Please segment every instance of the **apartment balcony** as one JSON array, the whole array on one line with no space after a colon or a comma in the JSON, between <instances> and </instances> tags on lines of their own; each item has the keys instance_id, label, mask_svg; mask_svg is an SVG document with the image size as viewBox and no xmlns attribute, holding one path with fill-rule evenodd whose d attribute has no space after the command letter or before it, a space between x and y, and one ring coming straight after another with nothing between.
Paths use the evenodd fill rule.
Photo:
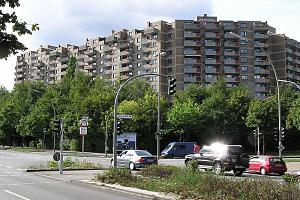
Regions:
<instances>
[{"instance_id":1,"label":"apartment balcony","mask_svg":"<svg viewBox=\"0 0 300 200\"><path fill-rule=\"evenodd\" d=\"M97 60L93 57L86 57L84 60L84 62L90 63L95 61Z\"/></svg>"},{"instance_id":2,"label":"apartment balcony","mask_svg":"<svg viewBox=\"0 0 300 200\"><path fill-rule=\"evenodd\" d=\"M85 65L83 69L86 70L91 70L96 69L96 66L92 65L86 65L86 67Z\"/></svg>"},{"instance_id":3,"label":"apartment balcony","mask_svg":"<svg viewBox=\"0 0 300 200\"><path fill-rule=\"evenodd\" d=\"M116 37L112 35L112 36L105 37L105 42L109 43L113 43L117 41L117 38Z\"/></svg>"},{"instance_id":4,"label":"apartment balcony","mask_svg":"<svg viewBox=\"0 0 300 200\"><path fill-rule=\"evenodd\" d=\"M256 74L264 74L269 75L270 74L270 70L264 69L255 69L254 72Z\"/></svg>"},{"instance_id":5,"label":"apartment balcony","mask_svg":"<svg viewBox=\"0 0 300 200\"><path fill-rule=\"evenodd\" d=\"M224 42L224 47L240 47L240 43L238 42L230 42L226 41L228 42Z\"/></svg>"},{"instance_id":6,"label":"apartment balcony","mask_svg":"<svg viewBox=\"0 0 300 200\"><path fill-rule=\"evenodd\" d=\"M209 64L207 65L212 64L221 64L221 61L216 59L205 59L205 64Z\"/></svg>"},{"instance_id":7,"label":"apartment balcony","mask_svg":"<svg viewBox=\"0 0 300 200\"><path fill-rule=\"evenodd\" d=\"M120 78L120 80L126 80L130 78L130 76L128 75L121 75Z\"/></svg>"},{"instance_id":8,"label":"apartment balcony","mask_svg":"<svg viewBox=\"0 0 300 200\"><path fill-rule=\"evenodd\" d=\"M111 52L112 51L112 47L106 46L104 46L103 49L103 51L107 53L107 52Z\"/></svg>"},{"instance_id":9,"label":"apartment balcony","mask_svg":"<svg viewBox=\"0 0 300 200\"><path fill-rule=\"evenodd\" d=\"M152 40L150 39L143 38L141 44L144 45L151 44L152 42Z\"/></svg>"},{"instance_id":10,"label":"apartment balcony","mask_svg":"<svg viewBox=\"0 0 300 200\"><path fill-rule=\"evenodd\" d=\"M237 64L240 64L240 61L235 59L225 59L224 61L224 65L228 65L235 64L233 65Z\"/></svg>"},{"instance_id":11,"label":"apartment balcony","mask_svg":"<svg viewBox=\"0 0 300 200\"><path fill-rule=\"evenodd\" d=\"M287 68L290 70L295 70L294 66L290 65L287 65Z\"/></svg>"},{"instance_id":12,"label":"apartment balcony","mask_svg":"<svg viewBox=\"0 0 300 200\"><path fill-rule=\"evenodd\" d=\"M264 57L267 56L267 52L254 52L254 56L260 57Z\"/></svg>"},{"instance_id":13,"label":"apartment balcony","mask_svg":"<svg viewBox=\"0 0 300 200\"><path fill-rule=\"evenodd\" d=\"M232 74L239 73L240 73L240 68L224 68L224 73Z\"/></svg>"},{"instance_id":14,"label":"apartment balcony","mask_svg":"<svg viewBox=\"0 0 300 200\"><path fill-rule=\"evenodd\" d=\"M152 59L152 55L144 55L143 57L142 55L142 60L145 61L151 61Z\"/></svg>"},{"instance_id":15,"label":"apartment balcony","mask_svg":"<svg viewBox=\"0 0 300 200\"><path fill-rule=\"evenodd\" d=\"M263 65L263 66L271 64L268 62L270 61L254 61L254 65L261 65L259 66Z\"/></svg>"},{"instance_id":16,"label":"apartment balcony","mask_svg":"<svg viewBox=\"0 0 300 200\"><path fill-rule=\"evenodd\" d=\"M255 44L258 46L265 48L269 48L270 45L268 43L258 42L256 40Z\"/></svg>"},{"instance_id":17,"label":"apartment balcony","mask_svg":"<svg viewBox=\"0 0 300 200\"><path fill-rule=\"evenodd\" d=\"M88 55L92 55L96 52L92 49L89 49L83 52L85 53L83 54Z\"/></svg>"},{"instance_id":18,"label":"apartment balcony","mask_svg":"<svg viewBox=\"0 0 300 200\"><path fill-rule=\"evenodd\" d=\"M132 50L131 49L127 49L122 51L121 50L120 55L123 56L124 55L128 55L132 53Z\"/></svg>"},{"instance_id":19,"label":"apartment balcony","mask_svg":"<svg viewBox=\"0 0 300 200\"><path fill-rule=\"evenodd\" d=\"M61 54L61 52L54 50L56 51L51 51L49 54L50 57L60 56Z\"/></svg>"},{"instance_id":20,"label":"apartment balcony","mask_svg":"<svg viewBox=\"0 0 300 200\"><path fill-rule=\"evenodd\" d=\"M49 76L50 78L54 78L55 77L55 73L50 73Z\"/></svg>"},{"instance_id":21,"label":"apartment balcony","mask_svg":"<svg viewBox=\"0 0 300 200\"><path fill-rule=\"evenodd\" d=\"M108 69L110 70L105 70L102 72L106 75L111 75L112 74L112 70Z\"/></svg>"},{"instance_id":22,"label":"apartment balcony","mask_svg":"<svg viewBox=\"0 0 300 200\"><path fill-rule=\"evenodd\" d=\"M200 33L192 32L184 32L184 37L190 38L194 38L201 37L201 34Z\"/></svg>"},{"instance_id":23,"label":"apartment balcony","mask_svg":"<svg viewBox=\"0 0 300 200\"><path fill-rule=\"evenodd\" d=\"M228 32L227 31L224 35L224 38L227 39L234 39L237 38Z\"/></svg>"},{"instance_id":24,"label":"apartment balcony","mask_svg":"<svg viewBox=\"0 0 300 200\"><path fill-rule=\"evenodd\" d=\"M220 46L220 43L219 42L211 41L205 41L205 46Z\"/></svg>"},{"instance_id":25,"label":"apartment balcony","mask_svg":"<svg viewBox=\"0 0 300 200\"><path fill-rule=\"evenodd\" d=\"M254 82L257 83L270 83L270 79L264 78L254 78Z\"/></svg>"},{"instance_id":26,"label":"apartment balcony","mask_svg":"<svg viewBox=\"0 0 300 200\"><path fill-rule=\"evenodd\" d=\"M125 58L127 59L123 59L120 61L122 64L126 64L131 62L133 60L130 58Z\"/></svg>"},{"instance_id":27,"label":"apartment balcony","mask_svg":"<svg viewBox=\"0 0 300 200\"><path fill-rule=\"evenodd\" d=\"M231 25L224 25L223 28L225 30L235 30L235 25L233 24Z\"/></svg>"},{"instance_id":28,"label":"apartment balcony","mask_svg":"<svg viewBox=\"0 0 300 200\"><path fill-rule=\"evenodd\" d=\"M253 28L254 30L258 30L267 31L269 30L269 26L268 26L265 24L262 24L258 25L254 25Z\"/></svg>"},{"instance_id":29,"label":"apartment balcony","mask_svg":"<svg viewBox=\"0 0 300 200\"><path fill-rule=\"evenodd\" d=\"M63 63L68 62L69 58L67 57L60 57L59 60L62 64Z\"/></svg>"},{"instance_id":30,"label":"apartment balcony","mask_svg":"<svg viewBox=\"0 0 300 200\"><path fill-rule=\"evenodd\" d=\"M220 55L220 51L210 50L205 50L205 55Z\"/></svg>"},{"instance_id":31,"label":"apartment balcony","mask_svg":"<svg viewBox=\"0 0 300 200\"><path fill-rule=\"evenodd\" d=\"M77 66L80 67L85 65L85 62L77 62Z\"/></svg>"},{"instance_id":32,"label":"apartment balcony","mask_svg":"<svg viewBox=\"0 0 300 200\"><path fill-rule=\"evenodd\" d=\"M132 67L126 66L127 67L122 67L120 68L120 72L128 72L132 71Z\"/></svg>"},{"instance_id":33,"label":"apartment balcony","mask_svg":"<svg viewBox=\"0 0 300 200\"><path fill-rule=\"evenodd\" d=\"M144 30L144 34L149 34L158 33L159 31L157 28L151 27L149 28L148 28Z\"/></svg>"},{"instance_id":34,"label":"apartment balcony","mask_svg":"<svg viewBox=\"0 0 300 200\"><path fill-rule=\"evenodd\" d=\"M265 34L255 33L254 35L254 39L269 39L269 35Z\"/></svg>"},{"instance_id":35,"label":"apartment balcony","mask_svg":"<svg viewBox=\"0 0 300 200\"><path fill-rule=\"evenodd\" d=\"M187 56L195 56L196 55L200 56L201 55L201 51L199 50L184 50L184 55Z\"/></svg>"},{"instance_id":36,"label":"apartment balcony","mask_svg":"<svg viewBox=\"0 0 300 200\"><path fill-rule=\"evenodd\" d=\"M108 61L104 62L104 65L108 67L108 66L112 66L112 62L111 61Z\"/></svg>"},{"instance_id":37,"label":"apartment balcony","mask_svg":"<svg viewBox=\"0 0 300 200\"><path fill-rule=\"evenodd\" d=\"M17 68L16 71L18 73L24 73L26 70L26 68Z\"/></svg>"},{"instance_id":38,"label":"apartment balcony","mask_svg":"<svg viewBox=\"0 0 300 200\"><path fill-rule=\"evenodd\" d=\"M201 78L196 76L192 76L194 77L184 77L184 82L196 82L201 81Z\"/></svg>"},{"instance_id":39,"label":"apartment balcony","mask_svg":"<svg viewBox=\"0 0 300 200\"><path fill-rule=\"evenodd\" d=\"M205 71L205 73L215 74L216 73L220 73L221 72L220 68L206 68Z\"/></svg>"},{"instance_id":40,"label":"apartment balcony","mask_svg":"<svg viewBox=\"0 0 300 200\"><path fill-rule=\"evenodd\" d=\"M201 64L201 59L184 59L184 64Z\"/></svg>"},{"instance_id":41,"label":"apartment balcony","mask_svg":"<svg viewBox=\"0 0 300 200\"><path fill-rule=\"evenodd\" d=\"M185 40L184 42L184 46L200 46L201 45L201 41L197 41Z\"/></svg>"},{"instance_id":42,"label":"apartment balcony","mask_svg":"<svg viewBox=\"0 0 300 200\"><path fill-rule=\"evenodd\" d=\"M220 33L218 33L206 32L205 34L205 38L220 38Z\"/></svg>"},{"instance_id":43,"label":"apartment balcony","mask_svg":"<svg viewBox=\"0 0 300 200\"><path fill-rule=\"evenodd\" d=\"M85 58L87 56L83 54L79 54L78 56L77 54L77 60L80 60Z\"/></svg>"},{"instance_id":44,"label":"apartment balcony","mask_svg":"<svg viewBox=\"0 0 300 200\"><path fill-rule=\"evenodd\" d=\"M224 51L224 56L239 56L239 52L237 51Z\"/></svg>"},{"instance_id":45,"label":"apartment balcony","mask_svg":"<svg viewBox=\"0 0 300 200\"><path fill-rule=\"evenodd\" d=\"M184 29L199 29L200 27L200 25L196 24L184 24Z\"/></svg>"},{"instance_id":46,"label":"apartment balcony","mask_svg":"<svg viewBox=\"0 0 300 200\"><path fill-rule=\"evenodd\" d=\"M83 51L87 49L87 46L85 45L81 45L81 47L80 45L78 49L81 51Z\"/></svg>"},{"instance_id":47,"label":"apartment balcony","mask_svg":"<svg viewBox=\"0 0 300 200\"><path fill-rule=\"evenodd\" d=\"M215 24L208 23L210 24L206 24L205 27L206 30L218 30L219 29L219 25Z\"/></svg>"},{"instance_id":48,"label":"apartment balcony","mask_svg":"<svg viewBox=\"0 0 300 200\"><path fill-rule=\"evenodd\" d=\"M61 67L61 69L65 69L69 67L68 66L67 64L62 64Z\"/></svg>"},{"instance_id":49,"label":"apartment balcony","mask_svg":"<svg viewBox=\"0 0 300 200\"><path fill-rule=\"evenodd\" d=\"M225 77L225 81L228 83L239 83L240 82L240 78L239 77L235 77L234 79L234 77L230 77L229 79L229 77Z\"/></svg>"},{"instance_id":50,"label":"apartment balcony","mask_svg":"<svg viewBox=\"0 0 300 200\"><path fill-rule=\"evenodd\" d=\"M201 73L201 69L199 68L184 68L184 73Z\"/></svg>"},{"instance_id":51,"label":"apartment balcony","mask_svg":"<svg viewBox=\"0 0 300 200\"><path fill-rule=\"evenodd\" d=\"M205 82L212 82L216 81L216 78L218 77L205 77Z\"/></svg>"},{"instance_id":52,"label":"apartment balcony","mask_svg":"<svg viewBox=\"0 0 300 200\"><path fill-rule=\"evenodd\" d=\"M21 78L25 77L25 74L17 74L16 76L17 78Z\"/></svg>"},{"instance_id":53,"label":"apartment balcony","mask_svg":"<svg viewBox=\"0 0 300 200\"><path fill-rule=\"evenodd\" d=\"M267 87L258 86L260 87L255 87L255 92L268 92L268 91Z\"/></svg>"},{"instance_id":54,"label":"apartment balcony","mask_svg":"<svg viewBox=\"0 0 300 200\"><path fill-rule=\"evenodd\" d=\"M17 66L21 66L26 65L26 62L22 61L19 61L17 64Z\"/></svg>"}]
</instances>

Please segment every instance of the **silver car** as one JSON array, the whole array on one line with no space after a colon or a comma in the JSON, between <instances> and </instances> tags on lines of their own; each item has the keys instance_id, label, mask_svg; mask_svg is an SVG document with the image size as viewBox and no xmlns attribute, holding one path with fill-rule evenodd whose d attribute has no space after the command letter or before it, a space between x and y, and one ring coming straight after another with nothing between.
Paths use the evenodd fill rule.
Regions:
<instances>
[{"instance_id":1,"label":"silver car","mask_svg":"<svg viewBox=\"0 0 300 200\"><path fill-rule=\"evenodd\" d=\"M145 150L124 150L121 154L117 156L117 166L120 167L128 168L132 170L145 167L146 165L157 164L157 160L155 156L152 155L152 154ZM113 167L113 157L111 160L111 164Z\"/></svg>"}]
</instances>

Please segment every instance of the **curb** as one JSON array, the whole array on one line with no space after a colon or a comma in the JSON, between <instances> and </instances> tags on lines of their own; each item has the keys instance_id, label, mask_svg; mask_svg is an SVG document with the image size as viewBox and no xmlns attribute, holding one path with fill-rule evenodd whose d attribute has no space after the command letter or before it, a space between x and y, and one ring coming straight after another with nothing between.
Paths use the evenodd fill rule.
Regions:
<instances>
[{"instance_id":1,"label":"curb","mask_svg":"<svg viewBox=\"0 0 300 200\"><path fill-rule=\"evenodd\" d=\"M100 186L115 190L117 190L123 192L147 196L152 197L155 199L157 198L162 199L177 199L175 195L171 194L164 194L157 192L150 191L137 188L133 188L119 185L115 184L109 184L101 182L97 182L88 180L78 180L78 182Z\"/></svg>"},{"instance_id":2,"label":"curb","mask_svg":"<svg viewBox=\"0 0 300 200\"><path fill-rule=\"evenodd\" d=\"M65 171L80 171L95 170L105 170L105 168L96 168L90 169L86 168L82 169L69 168L66 168L62 170ZM24 171L29 172L40 172L55 171L59 171L59 169L27 169Z\"/></svg>"}]
</instances>

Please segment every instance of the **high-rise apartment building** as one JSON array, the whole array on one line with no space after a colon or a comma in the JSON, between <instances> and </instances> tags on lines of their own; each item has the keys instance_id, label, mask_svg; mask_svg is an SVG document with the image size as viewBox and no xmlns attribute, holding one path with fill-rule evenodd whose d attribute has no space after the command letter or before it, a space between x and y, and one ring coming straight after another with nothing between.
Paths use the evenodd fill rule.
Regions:
<instances>
[{"instance_id":1,"label":"high-rise apartment building","mask_svg":"<svg viewBox=\"0 0 300 200\"><path fill-rule=\"evenodd\" d=\"M85 44L80 46L70 45L62 45L58 47L50 46L44 46L35 51L26 52L17 58L15 77L16 83L25 80L42 80L47 84L51 84L62 79L66 72L68 57L72 55L76 57L78 69L86 72L93 77L98 77L113 82L126 80L130 77L142 73L157 72L177 78L176 89L184 89L188 84L197 82L207 86L219 77L224 77L228 87L232 87L242 84L246 85L253 95L264 98L271 89L273 76L266 53L262 51L257 45L262 46L266 52L270 52L272 60L281 79L287 79L299 82L298 74L300 51L298 42L284 37L270 35L269 32L275 33L275 29L265 22L257 21L238 21L224 20L218 21L216 17L205 16L199 16L194 20L176 20L170 23L162 21L147 23L147 27L142 30L127 30L113 31L110 36L87 39ZM160 86L163 92L167 91L167 79L162 77ZM157 77L147 78L154 89L157 88ZM229 33L234 32L248 39L242 40ZM162 62L158 62L158 55L161 51L166 53L160 58ZM160 70L158 70L158 63L160 63Z\"/></svg>"}]
</instances>

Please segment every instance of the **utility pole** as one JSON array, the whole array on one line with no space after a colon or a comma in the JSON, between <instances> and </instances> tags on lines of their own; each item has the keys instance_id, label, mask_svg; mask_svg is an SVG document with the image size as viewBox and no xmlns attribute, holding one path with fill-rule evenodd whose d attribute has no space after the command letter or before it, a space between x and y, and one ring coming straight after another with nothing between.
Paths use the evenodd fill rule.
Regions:
<instances>
[{"instance_id":1,"label":"utility pole","mask_svg":"<svg viewBox=\"0 0 300 200\"><path fill-rule=\"evenodd\" d=\"M108 149L107 147L108 135L108 118L106 114L105 117L105 157L107 157L107 153Z\"/></svg>"},{"instance_id":2,"label":"utility pole","mask_svg":"<svg viewBox=\"0 0 300 200\"><path fill-rule=\"evenodd\" d=\"M63 141L64 137L63 124L63 119L61 119L60 128L61 129L60 134L61 132L60 137L60 153L59 168L59 173L62 174L63 174Z\"/></svg>"},{"instance_id":3,"label":"utility pole","mask_svg":"<svg viewBox=\"0 0 300 200\"><path fill-rule=\"evenodd\" d=\"M258 157L260 154L260 136L259 127L257 127L257 146L258 144L257 152Z\"/></svg>"}]
</instances>

